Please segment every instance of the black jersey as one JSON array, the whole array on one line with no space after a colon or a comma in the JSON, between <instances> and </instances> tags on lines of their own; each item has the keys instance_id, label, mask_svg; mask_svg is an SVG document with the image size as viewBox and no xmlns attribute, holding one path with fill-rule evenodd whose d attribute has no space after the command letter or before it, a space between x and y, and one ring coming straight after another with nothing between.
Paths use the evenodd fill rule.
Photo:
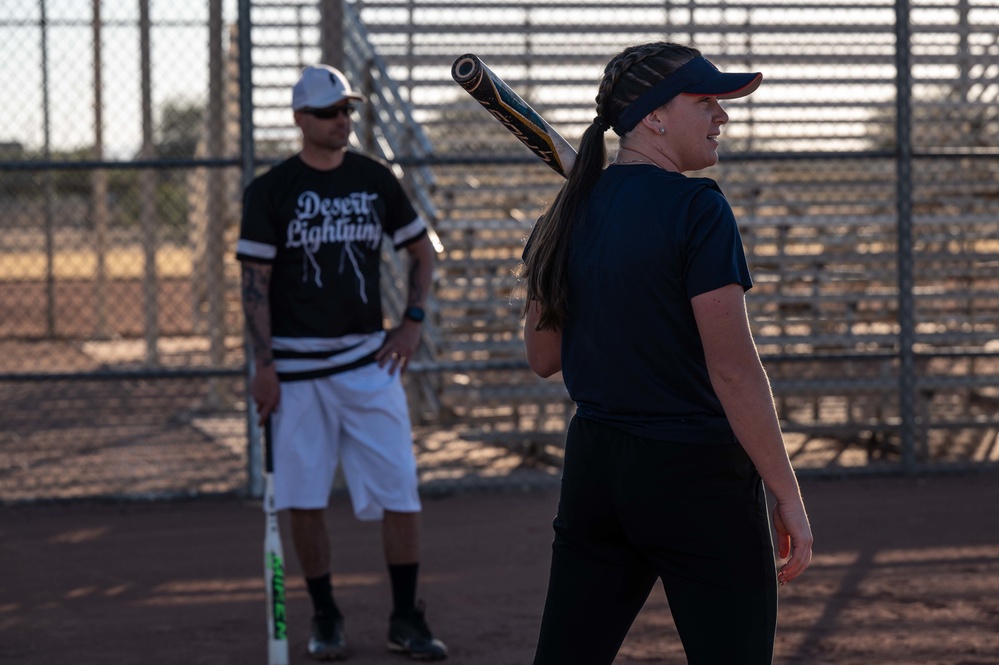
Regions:
<instances>
[{"instance_id":1,"label":"black jersey","mask_svg":"<svg viewBox=\"0 0 999 665\"><path fill-rule=\"evenodd\" d=\"M734 443L734 436L709 378L691 301L694 296L735 283L748 290L752 283L734 213L712 179L688 177L651 166L609 166L592 190L585 212L573 229L569 262L567 322L562 337L563 378L580 414L647 438L689 443Z\"/></svg>"},{"instance_id":2,"label":"black jersey","mask_svg":"<svg viewBox=\"0 0 999 665\"><path fill-rule=\"evenodd\" d=\"M357 153L345 152L343 163L331 172L313 169L295 155L257 178L246 188L237 259L271 263L270 297L272 342L282 379L321 374L325 368L341 367L369 356L380 346L384 335L380 288L380 255L383 236L387 236L397 250L427 234L425 221L417 215L394 174L382 163Z\"/></svg>"}]
</instances>

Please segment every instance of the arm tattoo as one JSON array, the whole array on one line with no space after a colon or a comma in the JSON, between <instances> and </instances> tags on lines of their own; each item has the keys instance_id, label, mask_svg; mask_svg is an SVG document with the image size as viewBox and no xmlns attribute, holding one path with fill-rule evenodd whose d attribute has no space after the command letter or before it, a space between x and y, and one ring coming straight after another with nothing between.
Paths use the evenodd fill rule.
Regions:
<instances>
[{"instance_id":1,"label":"arm tattoo","mask_svg":"<svg viewBox=\"0 0 999 665\"><path fill-rule=\"evenodd\" d=\"M263 279L260 274L262 271L256 266L243 265L242 270L242 294L244 303L251 304L267 303L268 299L267 291L263 290L261 282L264 282L263 286L269 286L267 279Z\"/></svg>"},{"instance_id":2,"label":"arm tattoo","mask_svg":"<svg viewBox=\"0 0 999 665\"><path fill-rule=\"evenodd\" d=\"M241 270L242 280L242 299L247 328L255 361L264 366L270 365L273 361L271 349L271 329L269 296L270 266L244 263Z\"/></svg>"},{"instance_id":3,"label":"arm tattoo","mask_svg":"<svg viewBox=\"0 0 999 665\"><path fill-rule=\"evenodd\" d=\"M421 275L421 259L414 254L411 258L408 279L408 290L407 305L414 305L423 301L425 294L425 286L422 282Z\"/></svg>"}]
</instances>

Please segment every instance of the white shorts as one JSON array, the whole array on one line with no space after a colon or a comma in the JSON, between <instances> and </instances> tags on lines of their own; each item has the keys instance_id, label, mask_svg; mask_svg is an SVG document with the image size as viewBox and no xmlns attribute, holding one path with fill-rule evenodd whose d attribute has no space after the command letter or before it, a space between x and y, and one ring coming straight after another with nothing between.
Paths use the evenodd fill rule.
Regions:
<instances>
[{"instance_id":1,"label":"white shorts","mask_svg":"<svg viewBox=\"0 0 999 665\"><path fill-rule=\"evenodd\" d=\"M361 520L380 520L385 509L395 512L417 512L421 510L416 463L406 397L399 374L390 375L387 369L374 364L316 379L282 382L279 407L271 416L271 431L274 461L275 509L320 509L328 505L338 461L342 464L356 517Z\"/></svg>"}]
</instances>

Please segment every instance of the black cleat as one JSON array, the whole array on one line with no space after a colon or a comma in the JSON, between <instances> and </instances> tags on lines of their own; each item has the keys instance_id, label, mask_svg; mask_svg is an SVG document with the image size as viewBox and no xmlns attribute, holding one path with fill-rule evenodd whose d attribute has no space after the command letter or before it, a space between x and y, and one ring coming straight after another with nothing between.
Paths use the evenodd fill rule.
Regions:
<instances>
[{"instance_id":1,"label":"black cleat","mask_svg":"<svg viewBox=\"0 0 999 665\"><path fill-rule=\"evenodd\" d=\"M421 600L418 605L407 613L399 615L393 614L390 620L390 626L388 636L388 650L408 655L414 660L442 660L447 658L448 652L446 645L438 639L434 638L425 620L424 613L425 607Z\"/></svg>"},{"instance_id":2,"label":"black cleat","mask_svg":"<svg viewBox=\"0 0 999 665\"><path fill-rule=\"evenodd\" d=\"M347 655L346 643L344 635L344 621L342 615L338 614L330 616L317 615L312 618L312 634L307 647L308 655L315 660L326 661L344 660Z\"/></svg>"}]
</instances>

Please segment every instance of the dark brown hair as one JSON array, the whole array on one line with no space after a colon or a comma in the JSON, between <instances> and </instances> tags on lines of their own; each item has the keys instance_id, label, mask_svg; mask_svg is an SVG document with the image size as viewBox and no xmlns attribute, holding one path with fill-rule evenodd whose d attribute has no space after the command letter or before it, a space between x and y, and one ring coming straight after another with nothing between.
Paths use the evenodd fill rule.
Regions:
<instances>
[{"instance_id":1,"label":"dark brown hair","mask_svg":"<svg viewBox=\"0 0 999 665\"><path fill-rule=\"evenodd\" d=\"M621 112L644 92L700 53L697 49L667 42L656 42L627 48L608 62L596 96L597 117L582 136L577 157L569 177L535 227L525 258L522 275L526 283L526 310L532 300L537 301L541 308L541 316L536 330L561 330L567 320L567 268L572 227L580 209L603 170L607 159L604 134L608 126L613 126Z\"/></svg>"}]
</instances>

